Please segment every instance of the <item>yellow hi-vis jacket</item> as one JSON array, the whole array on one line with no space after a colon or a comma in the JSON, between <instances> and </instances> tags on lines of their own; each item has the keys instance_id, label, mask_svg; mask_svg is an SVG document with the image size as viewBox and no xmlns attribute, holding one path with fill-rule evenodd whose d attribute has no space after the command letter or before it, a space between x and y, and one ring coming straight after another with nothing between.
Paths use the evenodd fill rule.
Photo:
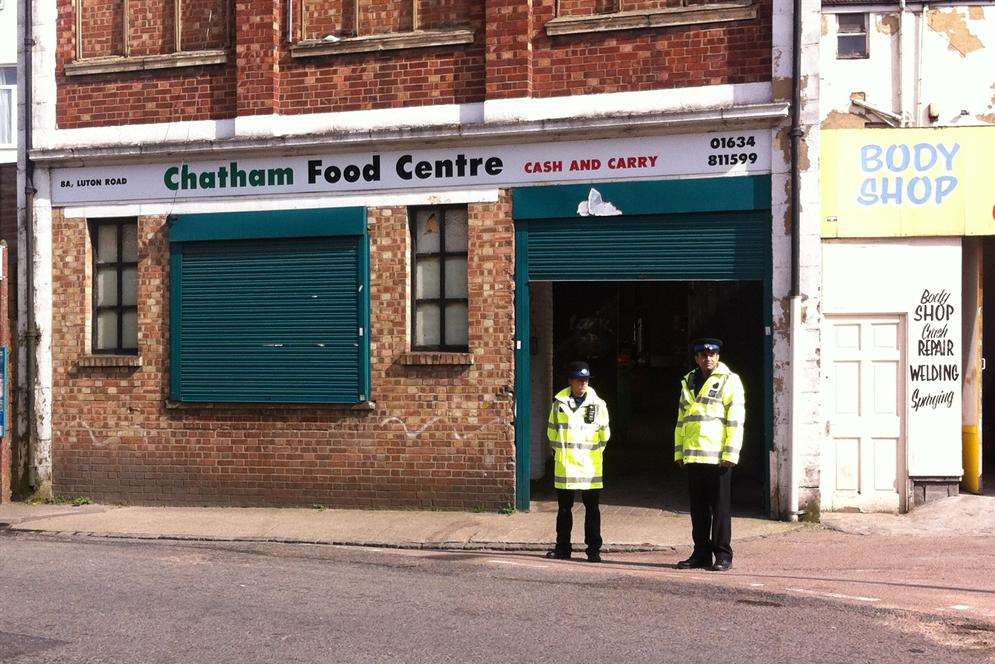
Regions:
<instances>
[{"instance_id":1,"label":"yellow hi-vis jacket","mask_svg":"<svg viewBox=\"0 0 995 664\"><path fill-rule=\"evenodd\" d=\"M697 393L692 393L690 385L694 371L686 374L682 380L675 440L674 459L686 463L719 464L720 460L738 464L743 437L743 427L745 420L745 392L740 378L723 363L719 362L717 366L698 388Z\"/></svg>"},{"instance_id":2,"label":"yellow hi-vis jacket","mask_svg":"<svg viewBox=\"0 0 995 664\"><path fill-rule=\"evenodd\" d=\"M610 436L608 406L589 386L583 403L575 410L570 388L566 388L555 395L548 421L547 436L555 455L554 472L554 486L558 489L603 489L603 453Z\"/></svg>"}]
</instances>

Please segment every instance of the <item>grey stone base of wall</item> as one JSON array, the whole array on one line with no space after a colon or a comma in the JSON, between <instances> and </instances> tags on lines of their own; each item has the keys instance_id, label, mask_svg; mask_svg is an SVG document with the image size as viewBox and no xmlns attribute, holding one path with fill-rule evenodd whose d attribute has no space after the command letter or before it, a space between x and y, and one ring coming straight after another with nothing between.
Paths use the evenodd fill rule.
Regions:
<instances>
[{"instance_id":1,"label":"grey stone base of wall","mask_svg":"<svg viewBox=\"0 0 995 664\"><path fill-rule=\"evenodd\" d=\"M960 477L915 477L910 479L911 488L912 508L937 500L959 494Z\"/></svg>"}]
</instances>

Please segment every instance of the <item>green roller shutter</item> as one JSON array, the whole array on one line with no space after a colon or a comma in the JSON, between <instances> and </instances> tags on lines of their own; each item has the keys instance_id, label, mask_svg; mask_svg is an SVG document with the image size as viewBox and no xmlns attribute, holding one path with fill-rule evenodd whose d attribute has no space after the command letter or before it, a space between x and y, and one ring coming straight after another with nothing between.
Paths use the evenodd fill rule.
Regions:
<instances>
[{"instance_id":1,"label":"green roller shutter","mask_svg":"<svg viewBox=\"0 0 995 664\"><path fill-rule=\"evenodd\" d=\"M189 215L176 217L171 228L171 391L173 400L188 402L357 403L369 398L368 263L364 210L311 211L217 215ZM308 237L321 232L326 237Z\"/></svg>"},{"instance_id":2,"label":"green roller shutter","mask_svg":"<svg viewBox=\"0 0 995 664\"><path fill-rule=\"evenodd\" d=\"M662 280L765 279L770 270L770 213L765 212L746 212L608 217L582 217L528 221L527 248L528 280L630 280L651 279Z\"/></svg>"}]
</instances>

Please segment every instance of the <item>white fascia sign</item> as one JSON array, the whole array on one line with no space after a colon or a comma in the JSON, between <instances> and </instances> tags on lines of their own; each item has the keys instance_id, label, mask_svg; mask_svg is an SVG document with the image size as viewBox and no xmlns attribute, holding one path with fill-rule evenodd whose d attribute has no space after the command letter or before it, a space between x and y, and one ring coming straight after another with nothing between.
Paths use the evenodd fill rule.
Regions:
<instances>
[{"instance_id":1,"label":"white fascia sign","mask_svg":"<svg viewBox=\"0 0 995 664\"><path fill-rule=\"evenodd\" d=\"M192 161L88 167L55 168L52 172L53 205L134 201L169 201L239 196L405 190L409 189L492 186L511 187L556 183L635 180L761 174L770 172L770 130L749 131L495 146L460 149L429 149L285 157L258 157L220 161Z\"/></svg>"}]
</instances>

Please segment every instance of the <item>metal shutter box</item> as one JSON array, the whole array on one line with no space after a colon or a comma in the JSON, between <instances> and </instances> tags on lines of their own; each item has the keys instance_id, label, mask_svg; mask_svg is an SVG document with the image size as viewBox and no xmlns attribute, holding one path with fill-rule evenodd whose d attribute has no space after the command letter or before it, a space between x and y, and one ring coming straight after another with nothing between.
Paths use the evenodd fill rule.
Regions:
<instances>
[{"instance_id":1,"label":"metal shutter box","mask_svg":"<svg viewBox=\"0 0 995 664\"><path fill-rule=\"evenodd\" d=\"M359 244L362 238L355 235L317 238L192 242L177 246L174 267L179 267L179 302L174 302L173 335L173 367L178 373L173 382L173 398L182 401L215 402L353 403L363 400L362 375L361 287Z\"/></svg>"}]
</instances>

